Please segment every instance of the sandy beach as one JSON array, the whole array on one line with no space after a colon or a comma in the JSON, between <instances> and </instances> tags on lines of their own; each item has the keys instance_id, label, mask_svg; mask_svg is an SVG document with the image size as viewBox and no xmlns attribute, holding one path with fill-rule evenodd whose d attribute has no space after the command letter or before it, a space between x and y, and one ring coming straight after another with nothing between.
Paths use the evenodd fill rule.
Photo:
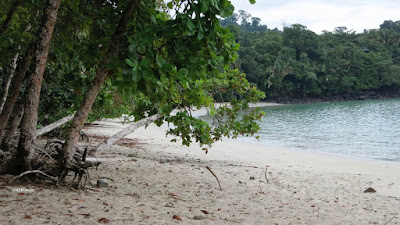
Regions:
<instances>
[{"instance_id":1,"label":"sandy beach","mask_svg":"<svg viewBox=\"0 0 400 225\"><path fill-rule=\"evenodd\" d=\"M90 187L88 183L85 190L76 190L66 187L51 187L47 185L24 185L18 184L8 185L3 180L0 184L0 224L204 224L383 224L400 224L400 164L345 158L327 154L311 152L303 152L226 139L214 145L207 154L195 143L190 147L184 147L177 143L169 142L173 138L165 136L166 126L159 127L151 125L146 128L142 127L105 151L98 154L99 158L107 160L96 169L91 167L89 181L94 184L101 178L108 183L108 187ZM128 125L112 119L97 122L83 130L91 137L91 142L81 145L94 145L100 141L102 136L110 136ZM369 188L373 188L376 192L364 193ZM216 177L220 183L222 190L220 190Z\"/></svg>"}]
</instances>

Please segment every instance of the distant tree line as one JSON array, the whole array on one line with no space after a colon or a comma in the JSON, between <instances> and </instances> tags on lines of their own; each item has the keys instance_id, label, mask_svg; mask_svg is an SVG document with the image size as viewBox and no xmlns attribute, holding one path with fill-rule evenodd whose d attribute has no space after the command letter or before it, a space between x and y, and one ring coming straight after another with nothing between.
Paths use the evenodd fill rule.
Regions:
<instances>
[{"instance_id":1,"label":"distant tree line","mask_svg":"<svg viewBox=\"0 0 400 225\"><path fill-rule=\"evenodd\" d=\"M296 24L284 27L283 31L276 29L271 30L260 24L260 19L252 17L243 10L221 21L222 25L226 26L236 35L236 40L240 45L239 56L235 66L245 73L249 81L265 92L268 98L331 98L335 96L344 96L348 95L360 97L366 93L373 95L398 96L400 92L400 21L384 21L380 29L366 30L362 33L357 33L344 27L338 27L332 32L324 31L319 35L309 30L304 25Z\"/></svg>"}]
</instances>

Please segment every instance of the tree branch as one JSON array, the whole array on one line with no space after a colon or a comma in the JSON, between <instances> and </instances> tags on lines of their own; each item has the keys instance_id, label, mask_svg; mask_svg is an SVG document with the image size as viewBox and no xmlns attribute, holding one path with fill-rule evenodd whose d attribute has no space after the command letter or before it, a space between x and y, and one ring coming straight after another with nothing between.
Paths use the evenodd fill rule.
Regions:
<instances>
[{"instance_id":1,"label":"tree branch","mask_svg":"<svg viewBox=\"0 0 400 225\"><path fill-rule=\"evenodd\" d=\"M131 133L135 131L138 128L142 126L147 125L163 117L159 114L155 114L155 115L145 118L134 123L128 127L119 132L111 137L105 140L99 145L96 147L94 151L101 151L105 149L107 147Z\"/></svg>"},{"instance_id":2,"label":"tree branch","mask_svg":"<svg viewBox=\"0 0 400 225\"><path fill-rule=\"evenodd\" d=\"M36 137L40 136L49 132L56 128L57 128L63 125L69 121L74 117L75 113L74 114L67 116L57 121L46 126L42 128L37 131Z\"/></svg>"},{"instance_id":3,"label":"tree branch","mask_svg":"<svg viewBox=\"0 0 400 225\"><path fill-rule=\"evenodd\" d=\"M16 177L9 181L9 185L11 183L15 180L24 176L28 174L35 173L39 173L45 176L54 181L57 181L56 177L51 176L39 170L33 170L29 171L26 171L22 173Z\"/></svg>"}]
</instances>

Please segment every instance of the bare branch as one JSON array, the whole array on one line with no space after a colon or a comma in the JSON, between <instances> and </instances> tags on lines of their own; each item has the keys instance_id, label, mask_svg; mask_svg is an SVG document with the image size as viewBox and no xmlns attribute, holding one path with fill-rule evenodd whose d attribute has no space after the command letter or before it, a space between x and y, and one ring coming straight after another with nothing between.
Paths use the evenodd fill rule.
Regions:
<instances>
[{"instance_id":1,"label":"bare branch","mask_svg":"<svg viewBox=\"0 0 400 225\"><path fill-rule=\"evenodd\" d=\"M37 131L36 137L40 136L47 133L56 128L61 126L69 121L74 117L75 113L71 115L70 115L59 120L42 128Z\"/></svg>"},{"instance_id":2,"label":"bare branch","mask_svg":"<svg viewBox=\"0 0 400 225\"><path fill-rule=\"evenodd\" d=\"M101 151L105 149L107 147L113 144L117 141L121 139L129 134L133 132L138 128L142 126L147 125L163 117L159 114L155 114L155 115L145 118L134 123L128 127L109 138L105 140L94 149L94 151Z\"/></svg>"},{"instance_id":3,"label":"bare branch","mask_svg":"<svg viewBox=\"0 0 400 225\"><path fill-rule=\"evenodd\" d=\"M219 187L220 190L222 191L222 190L219 179L218 178L215 174L210 168L211 167L206 166L206 167L217 180Z\"/></svg>"},{"instance_id":4,"label":"bare branch","mask_svg":"<svg viewBox=\"0 0 400 225\"><path fill-rule=\"evenodd\" d=\"M39 170L33 170L29 171L26 171L22 173L8 182L9 184L11 183L15 180L20 178L28 174L37 173L39 173L54 181L57 181L56 177L51 176Z\"/></svg>"}]
</instances>

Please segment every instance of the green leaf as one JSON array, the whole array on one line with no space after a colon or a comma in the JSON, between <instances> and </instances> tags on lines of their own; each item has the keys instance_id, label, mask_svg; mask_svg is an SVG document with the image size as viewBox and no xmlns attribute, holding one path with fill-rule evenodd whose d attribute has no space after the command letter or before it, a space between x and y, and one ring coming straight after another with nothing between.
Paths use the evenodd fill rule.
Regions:
<instances>
[{"instance_id":1,"label":"green leaf","mask_svg":"<svg viewBox=\"0 0 400 225\"><path fill-rule=\"evenodd\" d=\"M188 19L187 20L186 24L189 30L192 31L195 29L195 26L191 19L190 18Z\"/></svg>"},{"instance_id":2,"label":"green leaf","mask_svg":"<svg viewBox=\"0 0 400 225\"><path fill-rule=\"evenodd\" d=\"M165 72L171 72L173 68L173 66L167 63L163 63L165 64L162 64L162 70Z\"/></svg>"},{"instance_id":3,"label":"green leaf","mask_svg":"<svg viewBox=\"0 0 400 225\"><path fill-rule=\"evenodd\" d=\"M136 45L135 44L131 44L130 46L129 44L129 51L131 52L135 52L136 50Z\"/></svg>"},{"instance_id":4,"label":"green leaf","mask_svg":"<svg viewBox=\"0 0 400 225\"><path fill-rule=\"evenodd\" d=\"M132 60L128 59L125 60L128 65L132 67L136 67L136 65Z\"/></svg>"},{"instance_id":5,"label":"green leaf","mask_svg":"<svg viewBox=\"0 0 400 225\"><path fill-rule=\"evenodd\" d=\"M201 7L202 13L206 13L209 9L208 4L207 5L208 1L201 1Z\"/></svg>"},{"instance_id":6,"label":"green leaf","mask_svg":"<svg viewBox=\"0 0 400 225\"><path fill-rule=\"evenodd\" d=\"M169 9L173 9L173 2L169 2L168 1L167 6Z\"/></svg>"},{"instance_id":7,"label":"green leaf","mask_svg":"<svg viewBox=\"0 0 400 225\"><path fill-rule=\"evenodd\" d=\"M188 72L189 71L185 68L181 68L178 72L178 76L187 76Z\"/></svg>"},{"instance_id":8,"label":"green leaf","mask_svg":"<svg viewBox=\"0 0 400 225\"><path fill-rule=\"evenodd\" d=\"M141 80L141 76L139 72L138 74L137 70L136 72L132 73L132 80L136 83L140 81Z\"/></svg>"}]
</instances>

